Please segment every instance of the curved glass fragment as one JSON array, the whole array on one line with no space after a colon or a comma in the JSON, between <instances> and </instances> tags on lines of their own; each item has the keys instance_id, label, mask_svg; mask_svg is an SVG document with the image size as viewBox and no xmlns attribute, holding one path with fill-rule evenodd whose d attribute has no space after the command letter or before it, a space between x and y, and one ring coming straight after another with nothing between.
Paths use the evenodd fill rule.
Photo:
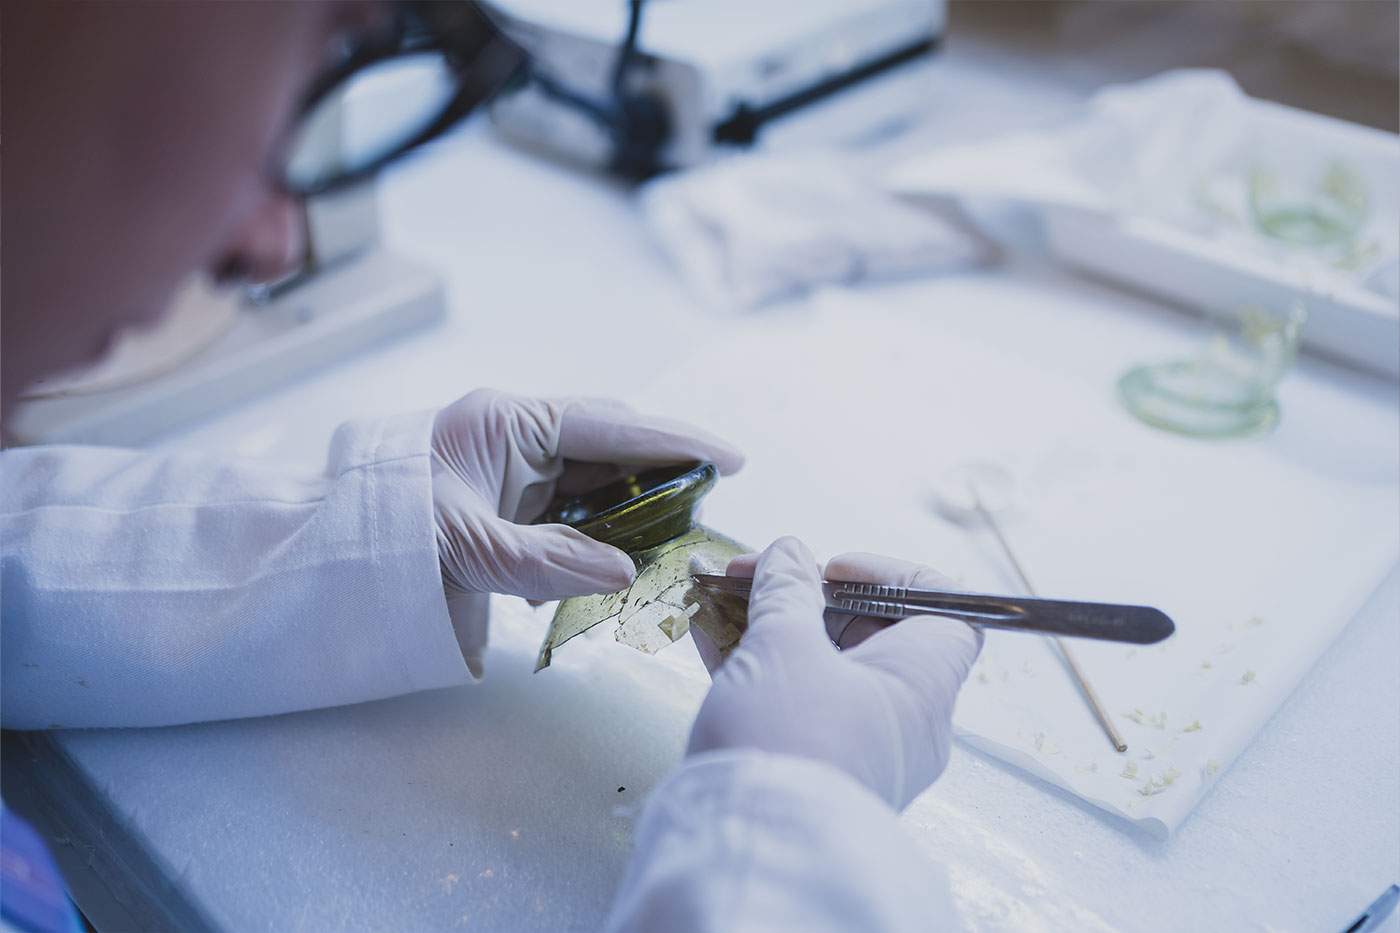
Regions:
<instances>
[{"instance_id":1,"label":"curved glass fragment","mask_svg":"<svg viewBox=\"0 0 1400 933\"><path fill-rule=\"evenodd\" d=\"M560 602L537 662L536 671L549 665L554 648L602 622L616 625L615 640L652 655L683 637L693 625L707 635L724 658L738 642L746 625L746 601L729 593L693 584L692 573L723 573L731 558L751 551L738 542L697 523L685 533L659 545L631 554L640 569L632 586L619 593L568 598Z\"/></svg>"}]
</instances>

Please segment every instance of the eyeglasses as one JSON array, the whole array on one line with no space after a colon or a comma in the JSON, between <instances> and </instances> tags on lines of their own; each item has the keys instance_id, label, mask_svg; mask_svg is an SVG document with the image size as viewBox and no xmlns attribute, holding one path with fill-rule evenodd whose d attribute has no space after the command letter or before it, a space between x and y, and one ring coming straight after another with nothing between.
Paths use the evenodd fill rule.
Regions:
<instances>
[{"instance_id":1,"label":"eyeglasses","mask_svg":"<svg viewBox=\"0 0 1400 933\"><path fill-rule=\"evenodd\" d=\"M298 120L277 150L279 159L272 172L281 187L298 196L311 196L342 188L366 179L397 158L446 132L524 70L527 54L504 36L475 4L461 0L412 0L393 4L393 26L345 51L340 60L306 92ZM360 94L397 85L413 91L402 95L392 113L376 113L373 127L346 127L344 105Z\"/></svg>"}]
</instances>

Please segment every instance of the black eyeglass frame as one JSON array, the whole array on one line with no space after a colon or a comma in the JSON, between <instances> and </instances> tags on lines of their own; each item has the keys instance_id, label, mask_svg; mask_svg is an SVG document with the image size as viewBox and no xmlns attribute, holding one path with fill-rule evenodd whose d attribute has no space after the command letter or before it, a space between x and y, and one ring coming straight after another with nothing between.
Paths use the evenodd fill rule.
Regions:
<instances>
[{"instance_id":1,"label":"black eyeglass frame","mask_svg":"<svg viewBox=\"0 0 1400 933\"><path fill-rule=\"evenodd\" d=\"M367 179L416 148L446 133L477 107L527 70L529 55L509 38L471 0L401 0L394 4L395 22L386 36L354 50L351 55L317 79L304 95L294 120L276 151L280 160L272 169L272 178L283 191L298 197L311 197L355 185ZM329 174L308 184L298 184L289 177L290 146L304 128L306 118L359 72L389 60L427 53L440 53L457 78L458 89L439 114L420 131L362 166Z\"/></svg>"}]
</instances>

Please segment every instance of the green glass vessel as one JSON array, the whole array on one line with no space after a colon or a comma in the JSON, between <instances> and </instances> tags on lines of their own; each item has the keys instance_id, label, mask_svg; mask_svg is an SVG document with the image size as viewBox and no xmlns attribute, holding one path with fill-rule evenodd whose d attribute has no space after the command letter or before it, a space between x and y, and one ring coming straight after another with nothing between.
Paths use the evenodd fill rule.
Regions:
<instances>
[{"instance_id":1,"label":"green glass vessel","mask_svg":"<svg viewBox=\"0 0 1400 933\"><path fill-rule=\"evenodd\" d=\"M650 470L623 479L569 501L543 515L538 522L566 524L595 539L624 550L639 568L633 584L622 592L569 598L560 602L539 655L536 671L549 665L554 648L603 622L616 622L615 640L652 654L682 638L693 625L702 630L723 657L736 645L745 627L746 602L729 594L693 585L691 573L722 573L731 559L751 549L694 521L700 500L714 487L719 475L714 463L693 463Z\"/></svg>"},{"instance_id":2,"label":"green glass vessel","mask_svg":"<svg viewBox=\"0 0 1400 933\"><path fill-rule=\"evenodd\" d=\"M684 534L694 523L694 515L700 501L714 485L718 477L718 470L713 463L692 463L655 469L619 480L569 501L540 517L539 523L566 524L601 542L614 546L630 554L651 548Z\"/></svg>"},{"instance_id":3,"label":"green glass vessel","mask_svg":"<svg viewBox=\"0 0 1400 933\"><path fill-rule=\"evenodd\" d=\"M1274 397L1275 388L1294 361L1306 313L1301 303L1279 314L1259 307L1244 308L1237 323L1218 320L1216 333L1197 359L1137 366L1125 374L1118 382L1119 399L1133 415L1151 426L1190 436L1206 438L1248 437L1272 429L1279 419L1279 409Z\"/></svg>"}]
</instances>

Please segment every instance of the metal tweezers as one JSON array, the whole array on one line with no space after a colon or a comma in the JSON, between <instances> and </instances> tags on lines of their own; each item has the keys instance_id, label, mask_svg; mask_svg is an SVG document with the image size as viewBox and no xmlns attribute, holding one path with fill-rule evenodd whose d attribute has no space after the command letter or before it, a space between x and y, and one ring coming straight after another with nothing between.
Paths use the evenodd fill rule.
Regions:
<instances>
[{"instance_id":1,"label":"metal tweezers","mask_svg":"<svg viewBox=\"0 0 1400 933\"><path fill-rule=\"evenodd\" d=\"M823 581L822 585L828 610L895 620L916 615L933 615L958 619L976 625L1007 630L1140 644L1155 644L1173 635L1176 626L1164 612L1150 607L952 592L872 584ZM717 588L747 599L752 585L752 579L712 574L693 574L692 579L700 586Z\"/></svg>"}]
</instances>

